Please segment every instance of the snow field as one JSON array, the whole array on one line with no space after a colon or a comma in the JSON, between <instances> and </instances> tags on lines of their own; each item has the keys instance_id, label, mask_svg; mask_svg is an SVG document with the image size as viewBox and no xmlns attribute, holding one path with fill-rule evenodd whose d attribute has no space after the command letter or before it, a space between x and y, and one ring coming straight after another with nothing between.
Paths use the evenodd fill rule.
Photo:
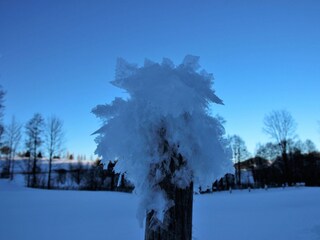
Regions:
<instances>
[{"instance_id":1,"label":"snow field","mask_svg":"<svg viewBox=\"0 0 320 240\"><path fill-rule=\"evenodd\" d=\"M279 239L283 240L306 239L310 240L320 239L320 188L304 188L269 189L268 191L262 190L253 190L249 193L247 190L235 191L231 194L228 192L223 192L211 195L203 195L195 198L194 207L194 226L193 233L194 239L217 239L228 240L235 239L246 240L257 239L262 240Z\"/></svg>"},{"instance_id":2,"label":"snow field","mask_svg":"<svg viewBox=\"0 0 320 240\"><path fill-rule=\"evenodd\" d=\"M124 240L131 239L136 240L144 238L144 228L140 228L136 215L138 204L138 197L133 194L110 192L66 191L55 191L28 189L1 179L0 184L0 240L25 240L29 239L36 240L69 240L73 239L82 240L94 239L99 240ZM207 240L214 239L227 240L231 239L246 240L262 240L267 239L296 240L301 239L313 240L320 239L320 188L310 188L302 187L298 188L259 190L252 190L249 194L247 190L228 192L224 192L202 195L195 195L194 200L193 239L198 240Z\"/></svg>"}]
</instances>

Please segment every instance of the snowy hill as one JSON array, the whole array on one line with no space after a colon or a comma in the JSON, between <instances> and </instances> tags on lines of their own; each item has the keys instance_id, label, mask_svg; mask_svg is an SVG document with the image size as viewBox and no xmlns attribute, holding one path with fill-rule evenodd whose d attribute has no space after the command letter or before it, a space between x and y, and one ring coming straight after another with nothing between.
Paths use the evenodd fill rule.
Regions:
<instances>
[{"instance_id":1,"label":"snowy hill","mask_svg":"<svg viewBox=\"0 0 320 240\"><path fill-rule=\"evenodd\" d=\"M135 239L143 239L144 229L139 226L136 217L138 198L133 194L110 192L66 191L53 191L25 188L16 183L9 183L5 180L0 180L0 239L7 240L24 240L28 239L37 240L69 240L73 239L82 240L94 239L99 240L113 239L122 240ZM193 238L197 240L208 240L212 239L227 240L264 240L270 239L293 240L304 239L313 240L320 239L320 188L302 188L294 188L245 191L223 192L195 196L194 203Z\"/></svg>"}]
</instances>

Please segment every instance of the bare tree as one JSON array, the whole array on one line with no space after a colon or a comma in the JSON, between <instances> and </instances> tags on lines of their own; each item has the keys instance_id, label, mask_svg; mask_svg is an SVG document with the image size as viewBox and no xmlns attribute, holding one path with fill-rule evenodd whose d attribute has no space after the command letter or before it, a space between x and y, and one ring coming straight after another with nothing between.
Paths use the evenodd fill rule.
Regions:
<instances>
[{"instance_id":1,"label":"bare tree","mask_svg":"<svg viewBox=\"0 0 320 240\"><path fill-rule=\"evenodd\" d=\"M4 112L4 103L3 105L4 101L5 91L3 90L1 84L0 87L0 147L2 147L2 139L4 132L3 120Z\"/></svg>"},{"instance_id":2,"label":"bare tree","mask_svg":"<svg viewBox=\"0 0 320 240\"><path fill-rule=\"evenodd\" d=\"M318 131L320 135L320 121L318 121Z\"/></svg>"},{"instance_id":3,"label":"bare tree","mask_svg":"<svg viewBox=\"0 0 320 240\"><path fill-rule=\"evenodd\" d=\"M279 156L281 156L281 150L278 144L276 143L277 144L270 142L265 143L267 144L259 144L257 147L256 153L255 155L268 160L270 161L274 160Z\"/></svg>"},{"instance_id":4,"label":"bare tree","mask_svg":"<svg viewBox=\"0 0 320 240\"><path fill-rule=\"evenodd\" d=\"M303 149L305 153L310 154L308 153L316 152L317 150L316 145L309 139L305 140L303 147L305 148Z\"/></svg>"},{"instance_id":5,"label":"bare tree","mask_svg":"<svg viewBox=\"0 0 320 240\"><path fill-rule=\"evenodd\" d=\"M276 141L279 146L281 150L284 167L284 172L286 181L291 185L291 176L290 176L288 160L287 156L288 144L289 140L295 137L296 124L292 116L288 111L284 110L280 110L276 111L273 111L269 114L265 116L264 121L264 126L263 131Z\"/></svg>"},{"instance_id":6,"label":"bare tree","mask_svg":"<svg viewBox=\"0 0 320 240\"><path fill-rule=\"evenodd\" d=\"M58 118L54 116L53 116L47 120L46 131L46 145L49 157L49 166L48 175L47 188L50 189L51 187L51 180L52 162L53 158L55 155L60 153L62 146L64 137L63 126L63 122Z\"/></svg>"},{"instance_id":7,"label":"bare tree","mask_svg":"<svg viewBox=\"0 0 320 240\"><path fill-rule=\"evenodd\" d=\"M15 163L14 159L16 152L21 140L21 132L22 126L16 120L14 116L13 115L11 122L6 128L6 138L7 146L8 146L10 150L9 159L9 163L10 179L13 180L14 174L14 163Z\"/></svg>"},{"instance_id":8,"label":"bare tree","mask_svg":"<svg viewBox=\"0 0 320 240\"><path fill-rule=\"evenodd\" d=\"M30 151L30 157L33 158L31 173L32 171L32 179L31 186L29 180L28 182L28 186L35 187L36 187L37 183L37 175L36 177L37 169L37 152L40 146L42 145L43 141L42 137L44 129L44 120L40 113L36 113L28 122L26 125L26 133L28 138L27 139L26 144Z\"/></svg>"},{"instance_id":9,"label":"bare tree","mask_svg":"<svg viewBox=\"0 0 320 240\"><path fill-rule=\"evenodd\" d=\"M3 89L1 85L0 86L0 120L2 121L4 113L4 103L3 105L4 101L4 97L6 93Z\"/></svg>"},{"instance_id":10,"label":"bare tree","mask_svg":"<svg viewBox=\"0 0 320 240\"><path fill-rule=\"evenodd\" d=\"M241 137L237 135L232 135L234 136L229 137L230 146L233 154L233 160L237 167L236 171L237 175L237 182L238 186L241 186L241 166L240 162L250 157L250 155L248 151L244 141Z\"/></svg>"}]
</instances>

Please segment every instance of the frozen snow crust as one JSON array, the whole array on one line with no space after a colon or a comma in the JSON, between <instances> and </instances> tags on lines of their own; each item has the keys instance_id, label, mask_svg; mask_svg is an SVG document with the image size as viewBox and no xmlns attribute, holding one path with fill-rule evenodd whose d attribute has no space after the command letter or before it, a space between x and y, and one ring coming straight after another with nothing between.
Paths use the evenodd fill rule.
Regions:
<instances>
[{"instance_id":1,"label":"frozen snow crust","mask_svg":"<svg viewBox=\"0 0 320 240\"><path fill-rule=\"evenodd\" d=\"M182 156L185 164L174 172L171 182L180 188L185 188L192 180L195 184L205 186L210 185L215 180L231 169L230 151L227 147L227 143L224 137L225 132L220 118L208 115L210 103L222 104L222 100L217 97L212 89L213 81L213 76L200 68L198 61L199 57L190 56L185 57L182 64L175 66L169 59L165 59L160 63L156 63L146 60L143 67L128 63L120 58L117 63L115 80L111 82L114 86L124 89L129 95L129 99L115 98L111 104L99 105L93 109L93 113L103 120L103 126L96 132L97 136L96 141L98 145L95 152L105 160L119 160L116 166L117 171L126 172L128 179L134 183L137 192L142 198L139 214L141 221L146 211L155 210L160 221L162 220L163 214L172 204L158 186L166 174L166 170L152 169L156 166L168 162L173 153ZM169 146L169 151L163 151L163 142Z\"/></svg>"},{"instance_id":2,"label":"frozen snow crust","mask_svg":"<svg viewBox=\"0 0 320 240\"><path fill-rule=\"evenodd\" d=\"M117 192L48 190L24 188L24 178L22 175L19 182L17 176L14 182L0 179L0 240L7 240L135 240L144 239L144 229L138 227L135 217L137 205L140 200L137 195ZM228 191L210 193L194 195L193 217L193 240L200 240L320 240L320 187L291 187L289 188L270 188L266 191L262 189L242 190L234 190L231 195Z\"/></svg>"}]
</instances>

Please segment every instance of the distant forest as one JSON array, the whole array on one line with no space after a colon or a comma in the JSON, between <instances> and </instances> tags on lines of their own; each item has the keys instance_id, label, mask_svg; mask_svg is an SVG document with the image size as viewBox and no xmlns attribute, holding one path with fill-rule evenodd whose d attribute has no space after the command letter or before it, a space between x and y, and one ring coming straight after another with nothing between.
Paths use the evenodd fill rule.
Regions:
<instances>
[{"instance_id":1,"label":"distant forest","mask_svg":"<svg viewBox=\"0 0 320 240\"><path fill-rule=\"evenodd\" d=\"M90 161L86 161L86 156L78 155L76 160L74 155L69 153L65 154L64 146L65 142L64 136L63 121L55 116L46 119L39 113L35 113L31 119L25 124L21 124L13 116L10 123L4 124L3 120L5 112L5 91L0 85L0 177L13 179L15 173L24 173L26 180L26 185L30 187L77 189L104 190L118 190L131 191L134 186L126 180L124 173L115 173L114 168L116 163L109 160L103 160L106 164L102 163L101 159L90 158ZM254 155L248 151L244 140L238 135L226 136L234 165L234 172L228 173L221 179L213 179L212 186L202 186L199 192L209 192L217 190L226 190L231 188L281 186L304 184L310 186L320 186L320 153L311 140L300 141L296 133L296 122L287 110L276 110L266 115L263 124L263 131L274 140L264 144L259 144ZM69 160L70 165L66 165Z\"/></svg>"}]
</instances>

